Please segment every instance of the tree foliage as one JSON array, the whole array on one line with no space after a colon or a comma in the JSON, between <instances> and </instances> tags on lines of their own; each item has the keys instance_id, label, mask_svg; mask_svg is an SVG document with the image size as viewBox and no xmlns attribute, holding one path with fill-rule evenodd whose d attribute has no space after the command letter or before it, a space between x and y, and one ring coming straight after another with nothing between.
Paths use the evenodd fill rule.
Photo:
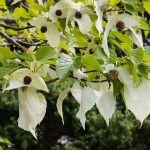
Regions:
<instances>
[{"instance_id":1,"label":"tree foliage","mask_svg":"<svg viewBox=\"0 0 150 150\"><path fill-rule=\"evenodd\" d=\"M131 1L127 0L62 0L58 1L48 0L43 1L41 0L20 0L8 1L0 0L0 69L1 87L4 92L18 89L18 101L19 111L18 126L26 131L30 131L35 138L40 135L36 130L37 125L42 121L46 113L47 105L47 101L45 98L46 93L51 94L47 84L64 85L64 91L61 92L57 100L57 110L61 117L63 122L63 102L66 97L71 94L80 105L76 114L84 129L86 121L86 113L95 106L108 125L110 120L116 109L117 102L116 97L120 94L123 100L121 104L125 106L125 109L131 111L142 124L144 120L150 113L150 83L149 79L150 75L149 71L150 61L150 46L142 43L148 38L149 32L149 21L146 16L149 12L150 0L135 0Z\"/></svg>"}]
</instances>

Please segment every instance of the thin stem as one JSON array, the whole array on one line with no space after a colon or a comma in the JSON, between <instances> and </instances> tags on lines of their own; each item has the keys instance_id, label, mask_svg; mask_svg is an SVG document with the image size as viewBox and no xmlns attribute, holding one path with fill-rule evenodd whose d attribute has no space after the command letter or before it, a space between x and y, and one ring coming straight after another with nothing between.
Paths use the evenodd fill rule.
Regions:
<instances>
[{"instance_id":1,"label":"thin stem","mask_svg":"<svg viewBox=\"0 0 150 150\"><path fill-rule=\"evenodd\" d=\"M0 26L5 28L6 29L11 29L17 31L23 30L35 27L36 26L34 26L20 27L21 28L17 27L11 26L5 24L1 24L0 22Z\"/></svg>"},{"instance_id":2,"label":"thin stem","mask_svg":"<svg viewBox=\"0 0 150 150\"><path fill-rule=\"evenodd\" d=\"M108 9L104 11L104 13L112 11L124 11L126 9L124 8L114 9L110 8L112 9Z\"/></svg>"},{"instance_id":3,"label":"thin stem","mask_svg":"<svg viewBox=\"0 0 150 150\"><path fill-rule=\"evenodd\" d=\"M4 32L0 29L0 35L5 38L5 39L9 41L15 45L20 48L24 51L27 52L29 50L27 48L19 44L19 43L9 36Z\"/></svg>"},{"instance_id":4,"label":"thin stem","mask_svg":"<svg viewBox=\"0 0 150 150\"><path fill-rule=\"evenodd\" d=\"M0 20L8 23L16 23L16 20L10 18L0 17Z\"/></svg>"},{"instance_id":5,"label":"thin stem","mask_svg":"<svg viewBox=\"0 0 150 150\"><path fill-rule=\"evenodd\" d=\"M102 83L108 81L107 79L103 80L99 81L101 80L93 80L90 82L96 83L100 83L101 82ZM48 81L46 82L48 83L52 83L60 79L58 78L54 78L56 79L52 79ZM71 77L70 78L78 80L78 79L71 74L67 77ZM84 72L85 73L96 72L96 70L92 70ZM56 71L55 67L54 66L50 66L51 69L55 71ZM81 81L85 82L88 80L86 79L81 79Z\"/></svg>"}]
</instances>

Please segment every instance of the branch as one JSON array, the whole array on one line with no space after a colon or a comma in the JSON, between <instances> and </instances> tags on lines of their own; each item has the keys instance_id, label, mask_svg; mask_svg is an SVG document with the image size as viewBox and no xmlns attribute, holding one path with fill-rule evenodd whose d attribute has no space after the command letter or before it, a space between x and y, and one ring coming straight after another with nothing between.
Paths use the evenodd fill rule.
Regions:
<instances>
[{"instance_id":1,"label":"branch","mask_svg":"<svg viewBox=\"0 0 150 150\"><path fill-rule=\"evenodd\" d=\"M4 47L14 45L11 43L7 43L9 44L0 44L0 47Z\"/></svg>"},{"instance_id":2,"label":"branch","mask_svg":"<svg viewBox=\"0 0 150 150\"><path fill-rule=\"evenodd\" d=\"M112 9L108 9L104 11L104 13L112 11L124 11L126 9L124 8L114 9L110 8Z\"/></svg>"},{"instance_id":3,"label":"branch","mask_svg":"<svg viewBox=\"0 0 150 150\"><path fill-rule=\"evenodd\" d=\"M102 83L108 81L107 79L103 80L99 81L101 80L93 80L90 82L96 83L100 83L101 82ZM48 83L52 83L60 79L58 78L54 78L56 79L52 79L48 81L46 82ZM77 80L79 80L71 74L67 77L69 77ZM92 70L90 71L83 72L85 73L98 72L95 70ZM55 71L56 71L55 67L54 66L50 66L51 69ZM85 82L88 80L86 79L81 79L81 81Z\"/></svg>"},{"instance_id":4,"label":"branch","mask_svg":"<svg viewBox=\"0 0 150 150\"><path fill-rule=\"evenodd\" d=\"M11 29L17 31L23 30L35 27L36 26L30 26L18 28L19 27L10 26L5 24L1 24L0 22L0 26L5 28L6 29Z\"/></svg>"},{"instance_id":5,"label":"branch","mask_svg":"<svg viewBox=\"0 0 150 150\"><path fill-rule=\"evenodd\" d=\"M9 36L4 32L0 29L0 35L5 38L5 39L9 41L15 45L20 48L24 51L27 52L29 50L27 48L21 45L12 38Z\"/></svg>"},{"instance_id":6,"label":"branch","mask_svg":"<svg viewBox=\"0 0 150 150\"><path fill-rule=\"evenodd\" d=\"M40 43L34 43L24 42L16 39L17 42L23 45L30 46L39 46L47 42L48 41L44 41Z\"/></svg>"},{"instance_id":7,"label":"branch","mask_svg":"<svg viewBox=\"0 0 150 150\"><path fill-rule=\"evenodd\" d=\"M16 20L10 18L0 17L0 20L8 23L16 23Z\"/></svg>"}]
</instances>

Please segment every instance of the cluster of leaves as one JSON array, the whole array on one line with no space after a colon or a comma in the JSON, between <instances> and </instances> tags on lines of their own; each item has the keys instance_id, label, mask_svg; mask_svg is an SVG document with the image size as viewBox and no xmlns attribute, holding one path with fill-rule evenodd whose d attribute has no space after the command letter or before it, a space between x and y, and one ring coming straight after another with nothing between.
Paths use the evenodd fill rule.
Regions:
<instances>
[{"instance_id":1,"label":"cluster of leaves","mask_svg":"<svg viewBox=\"0 0 150 150\"><path fill-rule=\"evenodd\" d=\"M18 0L10 1L0 0L0 64L0 72L1 84L5 91L15 88L19 88L20 98L19 103L24 102L18 107L22 106L24 110L28 110L26 115L30 121L26 123L31 125L26 127L20 126L24 129L32 133L36 137L34 131L37 124L41 122L46 108L46 104L44 96L36 91L41 90L48 91L45 83L51 83L62 84L67 83L65 92L58 97L57 108L63 120L62 111L62 102L67 95L71 92L80 105L80 108L77 115L84 128L85 122L85 114L90 108L96 104L100 112L108 124L111 117L115 110L115 99L118 94L121 93L127 108L132 111L136 118L142 122L150 114L150 105L147 99L149 91L148 89L149 85L150 47L143 45L143 36L147 38L150 30L148 21L145 17L145 13L150 13L149 4L150 6L150 0L132 0L134 1L125 0L61 0L57 2L53 0L36 0ZM40 114L38 119L33 115L30 116L28 111L32 112L31 107L27 103L29 99L29 95L38 99L36 104L41 108L38 113ZM41 89L37 84L39 79L41 83ZM39 104L40 102L44 102L42 109ZM36 80L36 84L31 84L32 80ZM95 88L91 83L97 83ZM105 89L104 82L108 83ZM69 79L73 78L73 84ZM24 71L20 68L26 68ZM141 95L143 100L139 99ZM21 100L28 99L25 102ZM36 107L33 113L36 113ZM31 102L32 106L36 105ZM27 77L27 82L24 78ZM9 83L8 87L5 86ZM139 92L145 92L144 94ZM24 107L29 107L30 109Z\"/></svg>"}]
</instances>

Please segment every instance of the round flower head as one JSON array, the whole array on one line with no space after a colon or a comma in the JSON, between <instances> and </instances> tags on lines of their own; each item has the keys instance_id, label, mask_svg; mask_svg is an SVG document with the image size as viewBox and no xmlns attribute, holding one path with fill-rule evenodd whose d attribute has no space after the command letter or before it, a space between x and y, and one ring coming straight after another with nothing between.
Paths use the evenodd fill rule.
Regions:
<instances>
[{"instance_id":1,"label":"round flower head","mask_svg":"<svg viewBox=\"0 0 150 150\"><path fill-rule=\"evenodd\" d=\"M30 24L34 26L38 27L45 36L48 41L48 43L51 45L49 46L56 47L59 45L60 39L60 35L58 30L53 23L47 21L47 20L43 18L40 18L30 21Z\"/></svg>"},{"instance_id":2,"label":"round flower head","mask_svg":"<svg viewBox=\"0 0 150 150\"><path fill-rule=\"evenodd\" d=\"M105 32L104 33L104 37L102 42L102 46L106 54L109 56L109 52L107 40L108 35L113 25L114 27L114 24L120 33L125 27L129 28L132 32L133 34L136 38L139 44L138 45L143 48L143 43L139 38L132 27L137 26L139 26L138 22L134 20L134 18L128 14L120 14L122 15L114 16L110 17L106 26Z\"/></svg>"}]
</instances>

